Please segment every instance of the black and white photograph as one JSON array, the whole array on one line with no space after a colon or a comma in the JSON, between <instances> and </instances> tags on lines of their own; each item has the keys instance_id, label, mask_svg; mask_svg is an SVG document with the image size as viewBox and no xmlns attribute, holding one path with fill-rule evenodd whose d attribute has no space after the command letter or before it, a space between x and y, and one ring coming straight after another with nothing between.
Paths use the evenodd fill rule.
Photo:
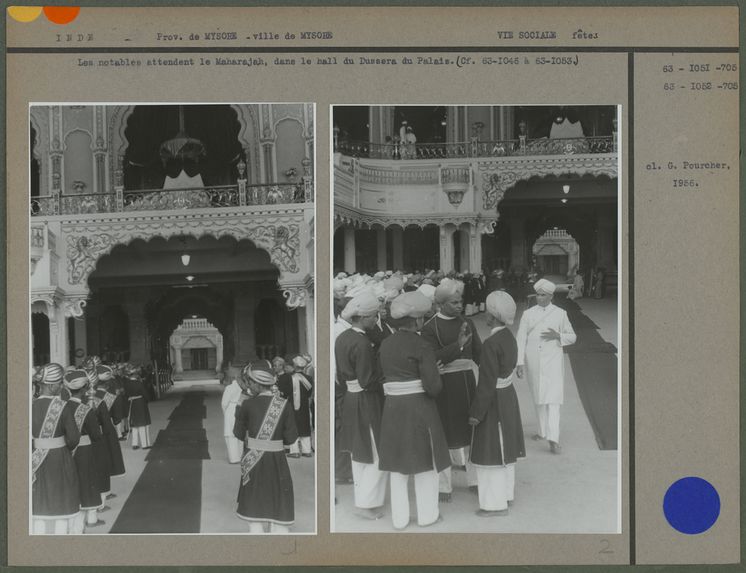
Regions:
<instances>
[{"instance_id":1,"label":"black and white photograph","mask_svg":"<svg viewBox=\"0 0 746 573\"><path fill-rule=\"evenodd\" d=\"M623 274L620 245L621 214L618 105L447 105L332 105L333 236L331 361L333 366L331 528L335 532L480 533L617 533L621 531L620 311Z\"/></svg>"},{"instance_id":2,"label":"black and white photograph","mask_svg":"<svg viewBox=\"0 0 746 573\"><path fill-rule=\"evenodd\" d=\"M29 483L29 532L34 535L129 534L314 534L316 530L315 340L314 247L315 225L315 109L313 103L43 103L29 106L30 164L30 284Z\"/></svg>"}]
</instances>

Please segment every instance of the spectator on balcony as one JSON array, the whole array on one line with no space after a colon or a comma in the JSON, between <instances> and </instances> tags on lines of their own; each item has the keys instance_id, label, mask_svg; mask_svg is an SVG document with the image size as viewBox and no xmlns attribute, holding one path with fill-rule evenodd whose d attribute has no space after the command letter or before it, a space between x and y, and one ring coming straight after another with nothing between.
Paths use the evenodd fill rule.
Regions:
<instances>
[{"instance_id":1,"label":"spectator on balcony","mask_svg":"<svg viewBox=\"0 0 746 573\"><path fill-rule=\"evenodd\" d=\"M390 136L386 136L384 142L382 150L382 159L395 159L395 148L393 138Z\"/></svg>"},{"instance_id":2,"label":"spectator on balcony","mask_svg":"<svg viewBox=\"0 0 746 573\"><path fill-rule=\"evenodd\" d=\"M411 126L407 126L405 137L402 141L402 144L404 148L406 155L406 159L416 159L416 143L417 139L415 135Z\"/></svg>"}]
</instances>

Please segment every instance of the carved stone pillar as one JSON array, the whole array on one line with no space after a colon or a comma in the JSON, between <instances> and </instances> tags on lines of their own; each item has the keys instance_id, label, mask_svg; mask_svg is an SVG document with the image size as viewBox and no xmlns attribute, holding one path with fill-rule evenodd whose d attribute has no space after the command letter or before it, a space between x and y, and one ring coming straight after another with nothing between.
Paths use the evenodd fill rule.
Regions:
<instances>
[{"instance_id":1,"label":"carved stone pillar","mask_svg":"<svg viewBox=\"0 0 746 573\"><path fill-rule=\"evenodd\" d=\"M315 305L315 300L312 292L310 292L306 300L306 305L298 310L302 313L304 325L304 330L300 331L299 335L299 339L301 347L301 352L306 352L315 357L315 325L314 321ZM300 326L301 320L298 321Z\"/></svg>"},{"instance_id":2,"label":"carved stone pillar","mask_svg":"<svg viewBox=\"0 0 746 573\"><path fill-rule=\"evenodd\" d=\"M444 224L439 227L440 247L440 270L447 272L454 270L454 257L453 234L456 230L454 226L449 224Z\"/></svg>"},{"instance_id":3,"label":"carved stone pillar","mask_svg":"<svg viewBox=\"0 0 746 573\"><path fill-rule=\"evenodd\" d=\"M69 345L66 318L64 308L62 304L57 303L53 305L48 305L49 328L50 338L50 361L58 363L64 367L69 366Z\"/></svg>"},{"instance_id":4,"label":"carved stone pillar","mask_svg":"<svg viewBox=\"0 0 746 573\"><path fill-rule=\"evenodd\" d=\"M377 270L385 270L387 267L387 260L386 237L386 230L382 227L378 227L376 230L377 252Z\"/></svg>"},{"instance_id":5,"label":"carved stone pillar","mask_svg":"<svg viewBox=\"0 0 746 573\"><path fill-rule=\"evenodd\" d=\"M469 263L468 270L472 273L481 273L483 268L482 251L482 235L477 225L473 224L470 224L468 232L469 238Z\"/></svg>"},{"instance_id":6,"label":"carved stone pillar","mask_svg":"<svg viewBox=\"0 0 746 573\"><path fill-rule=\"evenodd\" d=\"M394 136L394 116L395 108L391 106L384 107L374 106L369 107L369 142L373 144L384 144L386 136Z\"/></svg>"},{"instance_id":7,"label":"carved stone pillar","mask_svg":"<svg viewBox=\"0 0 746 573\"><path fill-rule=\"evenodd\" d=\"M355 273L356 269L356 256L355 233L354 227L344 227L344 270L349 274Z\"/></svg>"},{"instance_id":8,"label":"carved stone pillar","mask_svg":"<svg viewBox=\"0 0 746 573\"><path fill-rule=\"evenodd\" d=\"M221 372L222 368L223 360L223 338L219 333L216 337L216 361L215 372Z\"/></svg>"},{"instance_id":9,"label":"carved stone pillar","mask_svg":"<svg viewBox=\"0 0 746 573\"><path fill-rule=\"evenodd\" d=\"M404 265L403 238L404 230L398 226L392 226L392 252L393 260L392 264L393 270L403 270Z\"/></svg>"},{"instance_id":10,"label":"carved stone pillar","mask_svg":"<svg viewBox=\"0 0 746 573\"><path fill-rule=\"evenodd\" d=\"M176 373L183 373L183 368L182 353L183 347L180 345L174 347L174 358L175 360L174 369Z\"/></svg>"}]
</instances>

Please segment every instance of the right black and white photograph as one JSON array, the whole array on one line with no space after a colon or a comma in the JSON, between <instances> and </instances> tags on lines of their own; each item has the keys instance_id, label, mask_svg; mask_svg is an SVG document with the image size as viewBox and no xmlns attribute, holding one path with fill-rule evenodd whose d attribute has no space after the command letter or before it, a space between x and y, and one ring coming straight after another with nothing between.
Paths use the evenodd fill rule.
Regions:
<instances>
[{"instance_id":1,"label":"right black and white photograph","mask_svg":"<svg viewBox=\"0 0 746 573\"><path fill-rule=\"evenodd\" d=\"M333 254L331 359L333 383L331 532L482 533L617 533L621 531L621 303L626 279L621 258L620 107L613 105L332 105Z\"/></svg>"}]
</instances>

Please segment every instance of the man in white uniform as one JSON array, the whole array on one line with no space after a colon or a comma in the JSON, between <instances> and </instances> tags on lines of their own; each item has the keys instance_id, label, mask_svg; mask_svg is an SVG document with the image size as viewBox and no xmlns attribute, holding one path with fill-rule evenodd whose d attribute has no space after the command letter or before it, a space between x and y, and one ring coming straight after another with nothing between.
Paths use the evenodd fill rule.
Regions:
<instances>
[{"instance_id":1,"label":"man in white uniform","mask_svg":"<svg viewBox=\"0 0 746 573\"><path fill-rule=\"evenodd\" d=\"M533 285L536 293L537 305L523 312L516 338L518 347L517 374L520 379L526 375L536 410L538 422L538 433L533 436L533 440L548 439L552 453L558 454L561 450L559 443L560 407L563 401L564 371L564 358L563 347L575 343L576 335L565 311L551 303L556 286L546 279L540 279Z\"/></svg>"},{"instance_id":2,"label":"man in white uniform","mask_svg":"<svg viewBox=\"0 0 746 573\"><path fill-rule=\"evenodd\" d=\"M243 443L233 435L233 429L235 424L236 414L236 408L241 405L243 395L244 383L240 374L240 369L232 366L227 369L226 375L230 383L224 390L221 402L224 418L224 434L228 455L228 459L229 463L234 464L240 462L243 451Z\"/></svg>"}]
</instances>

